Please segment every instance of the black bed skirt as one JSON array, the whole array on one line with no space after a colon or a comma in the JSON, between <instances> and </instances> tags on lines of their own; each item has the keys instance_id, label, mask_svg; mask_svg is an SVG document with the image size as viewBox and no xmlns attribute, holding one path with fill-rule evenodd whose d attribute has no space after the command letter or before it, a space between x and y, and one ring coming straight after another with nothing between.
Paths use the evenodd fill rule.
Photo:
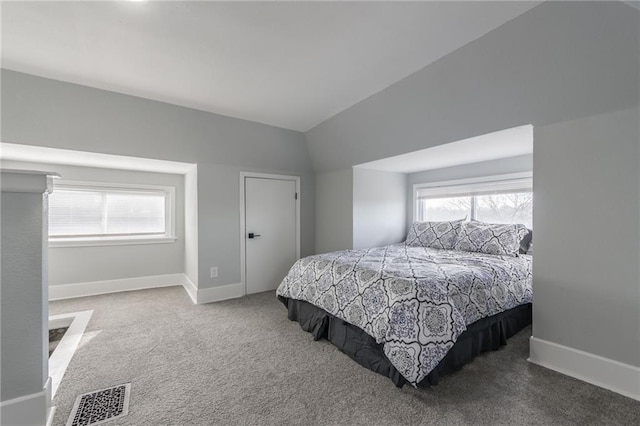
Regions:
<instances>
[{"instance_id":1,"label":"black bed skirt","mask_svg":"<svg viewBox=\"0 0 640 426\"><path fill-rule=\"evenodd\" d=\"M395 368L384 354L382 346L361 329L346 322L307 302L278 296L279 300L287 307L289 320L299 322L302 329L312 334L315 340L325 338L335 345L338 349L366 368L390 378L396 386L401 387L408 382ZM532 304L526 304L480 320L468 326L442 361L417 386L426 387L437 384L440 378L461 368L483 352L495 350L506 344L506 339L512 336L532 322Z\"/></svg>"}]
</instances>

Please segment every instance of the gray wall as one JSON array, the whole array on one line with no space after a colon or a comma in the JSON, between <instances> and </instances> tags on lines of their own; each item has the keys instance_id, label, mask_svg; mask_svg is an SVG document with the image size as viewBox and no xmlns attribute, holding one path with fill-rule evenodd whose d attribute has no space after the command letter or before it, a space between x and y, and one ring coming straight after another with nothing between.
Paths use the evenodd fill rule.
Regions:
<instances>
[{"instance_id":1,"label":"gray wall","mask_svg":"<svg viewBox=\"0 0 640 426\"><path fill-rule=\"evenodd\" d=\"M176 190L175 208L176 212L175 230L176 242L172 243L81 247L49 247L49 286L56 285L179 273L184 272L185 251L184 202L184 176L180 175L70 166L52 164L28 163L9 161L1 161L0 166L7 169L44 170L59 173L63 179L80 181L150 185L171 186Z\"/></svg>"},{"instance_id":2,"label":"gray wall","mask_svg":"<svg viewBox=\"0 0 640 426\"><path fill-rule=\"evenodd\" d=\"M4 142L194 163L198 163L198 264L199 272L198 287L203 288L240 282L239 187L239 171L269 172L301 176L301 252L302 256L314 253L315 241L314 178L306 144L302 133L144 99L38 77L2 69L2 131L0 139ZM209 266L219 266L219 278L209 278Z\"/></svg>"},{"instance_id":3,"label":"gray wall","mask_svg":"<svg viewBox=\"0 0 640 426\"><path fill-rule=\"evenodd\" d=\"M638 128L640 110L630 109L534 129L535 258L534 267L534 336L540 338L640 367L640 296L638 264L639 254L640 133Z\"/></svg>"},{"instance_id":4,"label":"gray wall","mask_svg":"<svg viewBox=\"0 0 640 426\"><path fill-rule=\"evenodd\" d=\"M197 165L184 175L185 192L184 196L185 208L184 229L185 235L184 258L184 270L185 274L194 285L198 286L198 200L197 177Z\"/></svg>"},{"instance_id":5,"label":"gray wall","mask_svg":"<svg viewBox=\"0 0 640 426\"><path fill-rule=\"evenodd\" d=\"M545 2L529 11L406 78L322 123L306 133L309 148L315 169L320 172L341 169L367 162L527 124L544 125L634 106L638 103L639 59L638 36L638 10L617 2Z\"/></svg>"},{"instance_id":6,"label":"gray wall","mask_svg":"<svg viewBox=\"0 0 640 426\"><path fill-rule=\"evenodd\" d=\"M408 227L414 222L413 190L413 185L417 184L437 182L461 179L467 179L488 176L524 172L531 172L533 169L533 154L524 155L493 160L457 166L412 173L407 175L407 185L406 189L407 205L407 210L406 222Z\"/></svg>"},{"instance_id":7,"label":"gray wall","mask_svg":"<svg viewBox=\"0 0 640 426\"><path fill-rule=\"evenodd\" d=\"M395 173L357 168L353 168L353 248L358 249L375 247L398 243L404 241L406 234L405 218L407 201L406 197L407 175L403 173Z\"/></svg>"},{"instance_id":8,"label":"gray wall","mask_svg":"<svg viewBox=\"0 0 640 426\"><path fill-rule=\"evenodd\" d=\"M352 248L353 240L353 170L350 168L326 173L316 174L316 253L323 253Z\"/></svg>"},{"instance_id":9,"label":"gray wall","mask_svg":"<svg viewBox=\"0 0 640 426\"><path fill-rule=\"evenodd\" d=\"M638 292L638 247L628 239L638 240L638 153L632 146L631 122L617 117L587 118L596 115L637 107L639 98L640 30L638 10L618 2L546 2L375 95L359 103L310 130L306 135L314 166L321 173L344 169L366 162L526 124L534 124L534 185L536 244L534 283L535 305L534 336L565 344L633 365L640 365L636 355L640 330L637 314ZM608 253L596 248L607 232L583 227L602 223L603 208L592 208L598 201L586 194L587 184L579 188L576 181L589 183L603 200L627 207L626 212L618 215L612 233L623 248ZM565 224L569 213L581 227L553 224L556 217ZM619 132L610 124L622 122L625 128ZM626 227L629 236L620 235L619 227ZM618 279L610 293L603 289ZM549 248L560 241L564 250ZM581 270L592 272L598 267L593 279ZM326 221L318 209L318 223ZM562 145L565 135L572 137L566 145ZM599 293L593 290L596 285L603 286ZM585 161L588 166L579 164L575 158ZM622 182L622 175L634 183ZM551 125L576 120L569 124ZM621 184L620 189L608 185ZM588 238L590 231L597 238ZM328 193L336 189L323 188Z\"/></svg>"},{"instance_id":10,"label":"gray wall","mask_svg":"<svg viewBox=\"0 0 640 426\"><path fill-rule=\"evenodd\" d=\"M1 306L0 331L2 351L1 364L0 400L5 401L18 397L41 392L48 373L47 364L42 362L45 354L43 320L46 316L46 292L43 288L43 193L46 186L45 177L42 177L42 192L20 193L2 191L0 201L1 234L0 299Z\"/></svg>"}]
</instances>

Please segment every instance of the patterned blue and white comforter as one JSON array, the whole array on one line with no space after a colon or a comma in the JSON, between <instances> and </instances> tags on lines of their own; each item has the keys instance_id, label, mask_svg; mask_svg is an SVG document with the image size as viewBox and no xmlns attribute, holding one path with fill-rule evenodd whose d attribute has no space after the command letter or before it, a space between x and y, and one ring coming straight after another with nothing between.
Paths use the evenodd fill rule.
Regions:
<instances>
[{"instance_id":1,"label":"patterned blue and white comforter","mask_svg":"<svg viewBox=\"0 0 640 426\"><path fill-rule=\"evenodd\" d=\"M307 257L296 262L277 290L277 295L308 302L362 329L384 347L385 354L398 371L414 386L424 379L444 357L468 325L478 320L532 301L532 259L526 255L517 257L398 245L362 250L348 250Z\"/></svg>"}]
</instances>

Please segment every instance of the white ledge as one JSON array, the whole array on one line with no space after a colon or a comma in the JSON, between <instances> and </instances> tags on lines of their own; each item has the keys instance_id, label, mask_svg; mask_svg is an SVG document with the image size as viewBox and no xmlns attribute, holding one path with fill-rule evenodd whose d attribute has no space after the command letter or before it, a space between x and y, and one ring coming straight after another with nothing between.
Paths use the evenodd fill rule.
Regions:
<instances>
[{"instance_id":1,"label":"white ledge","mask_svg":"<svg viewBox=\"0 0 640 426\"><path fill-rule=\"evenodd\" d=\"M58 239L54 238L50 238L48 242L48 247L75 247L98 246L136 245L151 244L174 243L177 239L174 237L111 237L95 238L62 238Z\"/></svg>"}]
</instances>

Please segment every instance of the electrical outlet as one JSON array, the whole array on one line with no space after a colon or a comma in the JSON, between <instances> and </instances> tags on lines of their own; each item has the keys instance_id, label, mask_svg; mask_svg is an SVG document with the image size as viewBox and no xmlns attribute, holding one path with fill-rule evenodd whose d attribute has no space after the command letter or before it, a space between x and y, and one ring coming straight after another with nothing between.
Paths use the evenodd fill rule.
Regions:
<instances>
[{"instance_id":1,"label":"electrical outlet","mask_svg":"<svg viewBox=\"0 0 640 426\"><path fill-rule=\"evenodd\" d=\"M215 278L218 277L218 267L211 267L210 270L210 276L211 278Z\"/></svg>"}]
</instances>

